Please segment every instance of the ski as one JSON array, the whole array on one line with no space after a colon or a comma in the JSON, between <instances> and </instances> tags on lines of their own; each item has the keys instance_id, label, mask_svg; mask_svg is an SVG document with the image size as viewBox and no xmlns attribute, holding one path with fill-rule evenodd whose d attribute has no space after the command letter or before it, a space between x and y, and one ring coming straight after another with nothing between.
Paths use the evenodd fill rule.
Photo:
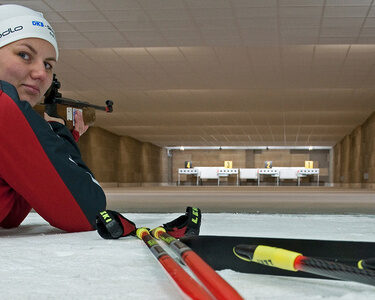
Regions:
<instances>
[{"instance_id":1,"label":"ski","mask_svg":"<svg viewBox=\"0 0 375 300\"><path fill-rule=\"evenodd\" d=\"M241 244L234 247L233 251L236 256L244 261L253 262L271 267L278 268L295 272L302 271L313 274L329 277L335 279L352 281L375 286L375 272L370 270L365 270L339 263L305 256L300 253L280 248L261 245L249 245Z\"/></svg>"},{"instance_id":2,"label":"ski","mask_svg":"<svg viewBox=\"0 0 375 300\"><path fill-rule=\"evenodd\" d=\"M150 232L155 238L160 239L166 243L181 259L191 270L203 284L212 294L216 299L221 300L229 299L234 300L239 299L243 299L235 289L230 285L218 274L203 260L193 251L190 248L180 241L168 234L163 227L157 227Z\"/></svg>"},{"instance_id":3,"label":"ski","mask_svg":"<svg viewBox=\"0 0 375 300\"><path fill-rule=\"evenodd\" d=\"M240 244L259 245L264 245L288 249L292 249L307 256L345 264L353 266L357 266L359 261L368 261L367 259L375 256L375 242L342 241L326 240L292 239L282 238L248 237L214 236L192 236L179 239L195 252L207 263L215 270L231 269L235 271L246 273L263 274L300 277L321 278L328 278L330 277L303 272L296 272L274 268L270 268L260 264L246 262L240 259L233 254L233 247Z\"/></svg>"},{"instance_id":4,"label":"ski","mask_svg":"<svg viewBox=\"0 0 375 300\"><path fill-rule=\"evenodd\" d=\"M183 269L158 243L149 233L148 229L144 228L139 228L136 230L136 234L139 239L143 240L152 253L167 272L180 289L183 294L191 299L195 299L199 300L204 299L213 299L210 294Z\"/></svg>"}]
</instances>

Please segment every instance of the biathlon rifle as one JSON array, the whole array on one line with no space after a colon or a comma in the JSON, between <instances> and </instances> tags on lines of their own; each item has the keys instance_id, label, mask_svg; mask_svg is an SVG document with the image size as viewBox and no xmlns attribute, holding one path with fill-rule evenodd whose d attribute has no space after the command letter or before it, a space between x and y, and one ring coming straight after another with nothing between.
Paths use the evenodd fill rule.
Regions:
<instances>
[{"instance_id":1,"label":"biathlon rifle","mask_svg":"<svg viewBox=\"0 0 375 300\"><path fill-rule=\"evenodd\" d=\"M72 122L74 126L74 109L81 109L83 112L83 117L85 124L90 125L95 121L95 110L99 110L104 111L109 113L113 112L113 101L109 100L105 100L105 106L94 105L87 102L76 100L71 99L62 97L62 95L59 91L61 84L59 80L57 79L56 74L53 74L53 79L52 83L50 87L45 94L44 103L40 103L45 109L36 107L36 109L41 115L45 111L49 116L54 117L60 118L64 119L68 127L72 127ZM60 105L64 106L67 112L60 108Z\"/></svg>"}]
</instances>

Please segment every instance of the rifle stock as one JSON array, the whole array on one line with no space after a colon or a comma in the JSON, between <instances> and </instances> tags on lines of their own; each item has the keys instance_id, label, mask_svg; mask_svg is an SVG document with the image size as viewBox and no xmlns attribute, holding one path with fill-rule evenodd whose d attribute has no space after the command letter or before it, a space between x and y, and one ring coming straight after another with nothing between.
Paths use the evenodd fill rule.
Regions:
<instances>
[{"instance_id":1,"label":"rifle stock","mask_svg":"<svg viewBox=\"0 0 375 300\"><path fill-rule=\"evenodd\" d=\"M76 107L59 104L56 104L56 109L58 117L64 119L65 123L69 130L72 130L74 126L73 125L73 108L77 108ZM96 119L96 112L94 108L88 107L84 107L82 108L78 108L82 110L83 118L84 123L89 126L93 125ZM44 117L44 113L46 110L46 105L44 104L38 104L33 107L33 109L42 117Z\"/></svg>"}]
</instances>

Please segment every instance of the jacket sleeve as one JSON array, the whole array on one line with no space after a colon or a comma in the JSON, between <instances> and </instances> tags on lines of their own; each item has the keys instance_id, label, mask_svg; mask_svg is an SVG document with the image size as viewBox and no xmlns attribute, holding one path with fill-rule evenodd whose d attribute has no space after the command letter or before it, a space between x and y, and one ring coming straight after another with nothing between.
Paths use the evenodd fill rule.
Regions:
<instances>
[{"instance_id":1,"label":"jacket sleeve","mask_svg":"<svg viewBox=\"0 0 375 300\"><path fill-rule=\"evenodd\" d=\"M106 205L106 199L103 191L91 172L82 160L79 149L68 129L64 126L54 121L51 125L38 115L25 100L20 102L16 89L11 85L3 81L0 81L0 171L0 176L18 193L47 221L53 226L69 232L91 230L95 228L95 217L98 212L104 210Z\"/></svg>"}]
</instances>

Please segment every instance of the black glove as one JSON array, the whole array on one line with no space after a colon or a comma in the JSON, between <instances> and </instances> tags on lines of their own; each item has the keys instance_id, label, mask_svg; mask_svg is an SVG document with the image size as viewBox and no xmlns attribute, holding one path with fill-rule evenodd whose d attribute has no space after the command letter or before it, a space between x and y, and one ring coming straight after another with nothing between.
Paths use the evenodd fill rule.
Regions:
<instances>
[{"instance_id":1,"label":"black glove","mask_svg":"<svg viewBox=\"0 0 375 300\"><path fill-rule=\"evenodd\" d=\"M118 212L109 210L106 210L99 213L96 218L96 224L98 233L102 238L107 239L116 239L130 235L135 235L136 229L136 225L131 221L124 217Z\"/></svg>"},{"instance_id":2,"label":"black glove","mask_svg":"<svg viewBox=\"0 0 375 300\"><path fill-rule=\"evenodd\" d=\"M201 222L201 212L199 208L191 207L187 207L185 215L183 215L172 221L162 225L168 234L176 238L180 238L184 236L191 235L199 235L200 228Z\"/></svg>"}]
</instances>

